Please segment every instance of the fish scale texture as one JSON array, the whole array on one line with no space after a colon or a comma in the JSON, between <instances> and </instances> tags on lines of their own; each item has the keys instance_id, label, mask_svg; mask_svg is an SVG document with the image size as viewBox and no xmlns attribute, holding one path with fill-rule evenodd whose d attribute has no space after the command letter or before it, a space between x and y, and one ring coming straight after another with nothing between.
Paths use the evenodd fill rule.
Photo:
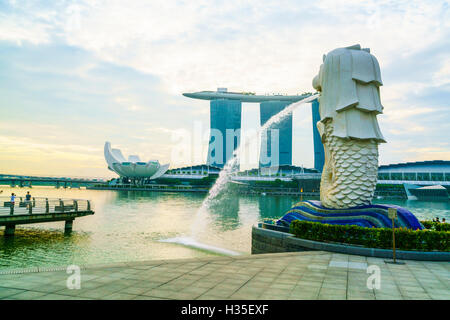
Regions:
<instances>
[{"instance_id":1,"label":"fish scale texture","mask_svg":"<svg viewBox=\"0 0 450 320\"><path fill-rule=\"evenodd\" d=\"M378 163L378 143L372 139L363 140L357 139L346 139L338 137L332 135L333 129L333 122L330 120L325 122L325 132L323 142L325 150L325 163L321 178L320 199L323 206L330 208L347 208L362 205L366 205L370 204L373 197L377 181Z\"/></svg>"}]
</instances>

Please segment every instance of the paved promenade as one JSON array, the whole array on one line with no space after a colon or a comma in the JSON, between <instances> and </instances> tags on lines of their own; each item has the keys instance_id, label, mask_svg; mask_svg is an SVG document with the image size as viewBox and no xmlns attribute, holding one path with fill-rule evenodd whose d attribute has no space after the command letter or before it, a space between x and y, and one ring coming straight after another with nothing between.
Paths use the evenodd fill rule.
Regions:
<instances>
[{"instance_id":1,"label":"paved promenade","mask_svg":"<svg viewBox=\"0 0 450 320\"><path fill-rule=\"evenodd\" d=\"M0 299L201 299L340 299L450 299L450 262L430 262L406 261L405 265L385 264L383 259L315 251L309 252L251 255L228 257L217 257L198 259L166 260L126 263L104 266L87 266L81 268L81 289L67 289L66 282L68 275L65 268L36 270L13 274L0 271ZM368 272L366 267L371 265L379 266L381 273L381 289L367 289Z\"/></svg>"}]
</instances>

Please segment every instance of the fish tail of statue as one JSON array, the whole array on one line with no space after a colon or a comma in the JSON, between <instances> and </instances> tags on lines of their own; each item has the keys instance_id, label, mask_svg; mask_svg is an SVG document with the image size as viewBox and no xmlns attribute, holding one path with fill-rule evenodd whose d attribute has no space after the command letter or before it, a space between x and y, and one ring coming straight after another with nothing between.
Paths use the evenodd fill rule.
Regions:
<instances>
[{"instance_id":1,"label":"fish tail of statue","mask_svg":"<svg viewBox=\"0 0 450 320\"><path fill-rule=\"evenodd\" d=\"M325 152L325 163L322 175L320 191L322 205L329 208L345 208L363 205L369 205L373 197L377 181L378 161L378 142L373 139L345 139L332 135L333 129L333 125L331 120L324 122L324 131L323 140Z\"/></svg>"}]
</instances>

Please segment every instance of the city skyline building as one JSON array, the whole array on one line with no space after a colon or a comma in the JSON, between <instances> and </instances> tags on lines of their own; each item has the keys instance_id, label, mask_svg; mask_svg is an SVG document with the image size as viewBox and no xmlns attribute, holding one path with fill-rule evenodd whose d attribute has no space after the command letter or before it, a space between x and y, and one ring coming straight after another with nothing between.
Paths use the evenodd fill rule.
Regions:
<instances>
[{"instance_id":1,"label":"city skyline building","mask_svg":"<svg viewBox=\"0 0 450 320\"><path fill-rule=\"evenodd\" d=\"M265 130L262 134L261 140L259 166L262 167L277 167L281 165L292 165L292 113L291 113L278 123L272 125L270 129ZM287 101L265 101L260 103L260 125L262 126L273 116L280 112L293 102ZM273 133L278 137L272 137ZM274 142L277 145L273 145Z\"/></svg>"},{"instance_id":2,"label":"city skyline building","mask_svg":"<svg viewBox=\"0 0 450 320\"><path fill-rule=\"evenodd\" d=\"M289 105L308 97L311 93L299 95L257 95L251 92L228 92L227 88L218 88L217 91L204 91L182 94L186 97L210 101L210 136L207 159L207 165L216 166L222 168L232 156L234 150L240 146L241 128L242 102L260 103L260 122L262 126L274 115L281 111ZM279 123L275 124L262 135L260 151L259 167L276 167L280 165L292 165L292 113ZM324 150L316 124L320 119L317 99L312 101L314 160L314 168L321 172L324 164Z\"/></svg>"},{"instance_id":3,"label":"city skyline building","mask_svg":"<svg viewBox=\"0 0 450 320\"><path fill-rule=\"evenodd\" d=\"M223 168L226 162L231 158L234 151L240 144L241 114L242 104L240 100L217 99L210 102L210 126L211 130L209 144L208 148L207 165Z\"/></svg>"},{"instance_id":4,"label":"city skyline building","mask_svg":"<svg viewBox=\"0 0 450 320\"><path fill-rule=\"evenodd\" d=\"M316 99L311 102L312 114L313 137L314 151L314 169L315 169L321 172L323 168L325 160L325 156L324 149L322 142L321 137L316 124L320 121L319 105L319 101Z\"/></svg>"}]
</instances>

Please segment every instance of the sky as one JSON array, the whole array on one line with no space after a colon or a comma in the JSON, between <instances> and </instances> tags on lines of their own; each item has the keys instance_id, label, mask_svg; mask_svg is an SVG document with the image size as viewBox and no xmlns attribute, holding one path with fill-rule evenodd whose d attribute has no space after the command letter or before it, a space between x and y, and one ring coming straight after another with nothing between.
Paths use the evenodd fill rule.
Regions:
<instances>
[{"instance_id":1,"label":"sky","mask_svg":"<svg viewBox=\"0 0 450 320\"><path fill-rule=\"evenodd\" d=\"M381 130L388 143L380 145L380 164L427 160L450 160L450 2L438 0L428 1L360 1L354 0L338 1L322 0L212 1L132 0L38 1L0 0L0 173L92 177L114 177L114 173L108 170L103 155L104 141L110 141L113 148L120 148L125 155L137 154L144 160L156 159L173 167L205 163L209 122L209 102L185 98L182 93L227 87L229 91L250 91L259 94L273 93L294 94L314 91L310 82L318 71L324 54L336 48L358 44L370 48L380 63L382 79L381 97L385 112L378 117ZM313 167L312 118L309 104L294 110L293 164ZM182 159L172 156L178 132L192 133L199 127L205 134L192 156ZM256 130L259 126L259 104L244 103L242 109L242 130ZM257 163L242 163L242 169L255 167Z\"/></svg>"}]
</instances>

